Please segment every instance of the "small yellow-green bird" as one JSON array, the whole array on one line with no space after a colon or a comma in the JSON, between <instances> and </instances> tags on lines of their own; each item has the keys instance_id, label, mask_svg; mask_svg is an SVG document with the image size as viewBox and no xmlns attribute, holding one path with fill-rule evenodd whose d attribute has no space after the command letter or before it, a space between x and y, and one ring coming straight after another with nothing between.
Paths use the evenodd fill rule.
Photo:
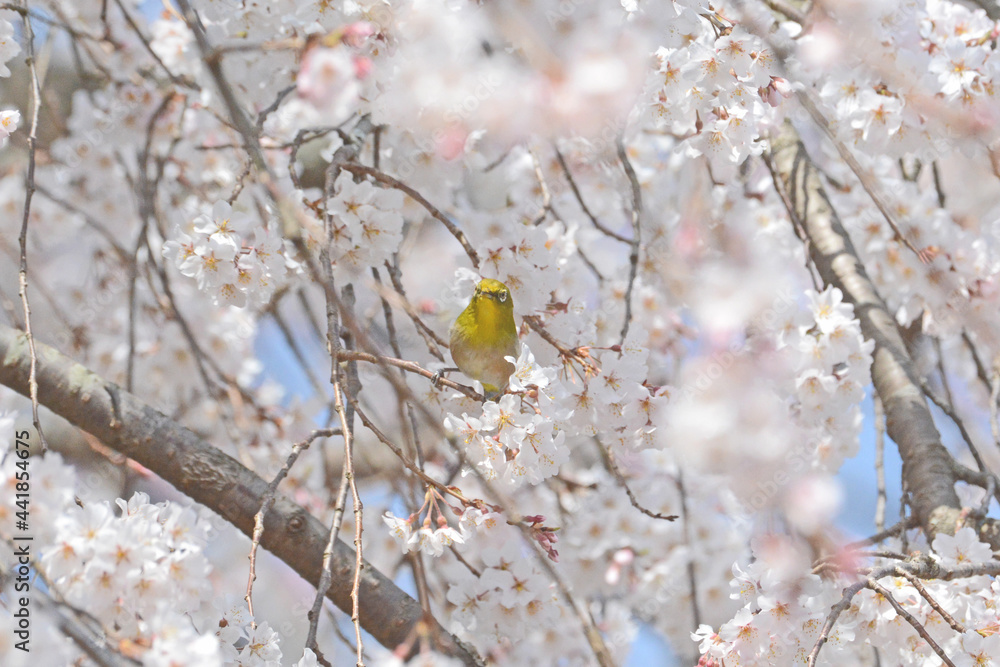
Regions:
<instances>
[{"instance_id":1,"label":"small yellow-green bird","mask_svg":"<svg viewBox=\"0 0 1000 667\"><path fill-rule=\"evenodd\" d=\"M476 286L475 293L467 307L457 318L450 330L450 349L454 362L464 374L481 382L488 398L497 396L506 386L515 367L504 356L519 357L519 339L513 315L513 301L509 288L499 280L484 279Z\"/></svg>"}]
</instances>

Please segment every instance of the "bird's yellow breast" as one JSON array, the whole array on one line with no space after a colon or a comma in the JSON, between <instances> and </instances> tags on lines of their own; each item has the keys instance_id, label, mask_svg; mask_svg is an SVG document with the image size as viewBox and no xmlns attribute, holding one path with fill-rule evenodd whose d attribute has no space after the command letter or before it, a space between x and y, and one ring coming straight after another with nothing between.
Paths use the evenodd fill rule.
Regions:
<instances>
[{"instance_id":1,"label":"bird's yellow breast","mask_svg":"<svg viewBox=\"0 0 1000 667\"><path fill-rule=\"evenodd\" d=\"M518 339L516 325L514 321L512 301L506 286L498 281L484 279L477 288L476 293L465 310L458 317L450 331L450 346L453 359L460 370L467 375L482 382L486 391L497 392L505 385L515 367L503 357L518 355Z\"/></svg>"}]
</instances>

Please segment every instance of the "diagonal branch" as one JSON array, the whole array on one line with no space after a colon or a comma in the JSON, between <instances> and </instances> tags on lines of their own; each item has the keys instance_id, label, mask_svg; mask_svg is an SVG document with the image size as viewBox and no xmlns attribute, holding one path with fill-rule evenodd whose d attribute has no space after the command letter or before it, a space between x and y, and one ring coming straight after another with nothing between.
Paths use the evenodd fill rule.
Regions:
<instances>
[{"instance_id":1,"label":"diagonal branch","mask_svg":"<svg viewBox=\"0 0 1000 667\"><path fill-rule=\"evenodd\" d=\"M809 252L824 284L839 288L853 306L864 336L875 342L872 370L873 383L885 409L887 433L897 445L903 464L903 478L912 495L911 501L914 513L930 539L938 532L953 534L962 524L961 506L955 490L952 458L942 443L923 393L918 373L890 312L866 273L853 244L829 200L817 171L792 125L786 122L765 157L777 188L783 192L790 216L800 222L807 239ZM980 536L997 548L1000 544L996 523L987 519L980 527Z\"/></svg>"},{"instance_id":2,"label":"diagonal branch","mask_svg":"<svg viewBox=\"0 0 1000 667\"><path fill-rule=\"evenodd\" d=\"M56 414L98 438L103 443L148 468L183 493L216 512L248 536L253 535L255 514L263 505L269 486L263 479L164 414L48 346L37 343L38 401ZM279 496L265 517L262 544L313 585L318 584L328 529L299 505ZM418 623L424 622L420 604L367 563L361 571L360 594L368 603L360 609L360 624L385 646L393 649L404 642ZM0 326L0 383L24 395L29 395L30 354L24 334L6 326ZM352 548L338 540L332 555L334 579L327 596L345 612L350 613L355 554ZM481 664L481 659L439 626L436 634L442 638L441 651L469 664Z\"/></svg>"},{"instance_id":3,"label":"diagonal branch","mask_svg":"<svg viewBox=\"0 0 1000 667\"><path fill-rule=\"evenodd\" d=\"M351 162L337 162L336 166L357 175L370 177L383 186L401 191L418 203L433 217L444 225L460 244L468 256L474 268L479 268L480 260L475 250L462 230L442 212L413 188L405 183L374 168Z\"/></svg>"}]
</instances>

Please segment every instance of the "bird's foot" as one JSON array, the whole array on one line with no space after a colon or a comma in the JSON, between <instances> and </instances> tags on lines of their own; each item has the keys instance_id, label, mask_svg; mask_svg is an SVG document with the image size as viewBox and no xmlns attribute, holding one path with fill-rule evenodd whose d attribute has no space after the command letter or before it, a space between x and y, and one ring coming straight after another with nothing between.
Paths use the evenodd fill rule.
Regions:
<instances>
[{"instance_id":1,"label":"bird's foot","mask_svg":"<svg viewBox=\"0 0 1000 667\"><path fill-rule=\"evenodd\" d=\"M441 381L447 373L460 370L456 367L447 367L434 372L430 379L431 383L435 388L439 388Z\"/></svg>"}]
</instances>

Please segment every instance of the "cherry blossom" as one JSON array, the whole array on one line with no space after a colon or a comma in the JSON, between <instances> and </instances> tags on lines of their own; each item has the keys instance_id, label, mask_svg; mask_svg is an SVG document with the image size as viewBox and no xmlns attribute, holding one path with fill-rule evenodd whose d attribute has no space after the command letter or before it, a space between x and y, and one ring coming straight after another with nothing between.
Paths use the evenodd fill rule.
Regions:
<instances>
[{"instance_id":1,"label":"cherry blossom","mask_svg":"<svg viewBox=\"0 0 1000 667\"><path fill-rule=\"evenodd\" d=\"M400 645L379 648L358 628L370 664L461 664L434 635L453 634L493 664L594 664L601 647L619 664L647 633L664 637L683 665L840 664L937 664L982 665L998 653L1000 590L987 528L993 525L995 360L1000 354L1000 211L993 182L1000 168L998 23L994 11L949 1L772 3L690 0L606 3L554 0L531 3L366 0L332 3L210 1L173 3L151 16L141 4L44 1L0 16L0 148L0 253L0 326L25 329L18 263L23 221L32 335L109 381L95 395L144 401L268 483L281 471L277 495L333 526L366 564L419 598L420 622ZM298 589L263 566L252 598L247 592L246 542L148 469L75 432L42 410L50 452L31 456L34 569L57 602L81 610L112 646L129 647L143 664L266 665L343 663L324 612L316 646L302 648L312 596L276 605L273 594ZM484 277L509 286L520 344L505 391L482 401L482 385L451 369L446 332ZM852 472L883 427L895 433L883 454L907 479L902 522L858 546ZM915 447L897 432L903 403L926 413L944 484L911 484ZM51 613L35 616L39 663L67 664L86 660ZM0 562L11 569L18 459L9 453L0 464ZM0 389L0 450L15 429L33 429L31 404ZM947 522L918 509L928 488L949 496ZM8 663L13 615L0 603L0 662ZM33 109L27 55L40 67L41 109ZM800 151L790 175L779 157L789 136ZM316 428L350 430L312 445L298 446ZM40 110L36 141L22 128ZM890 478L889 516L901 487Z\"/></svg>"}]
</instances>

